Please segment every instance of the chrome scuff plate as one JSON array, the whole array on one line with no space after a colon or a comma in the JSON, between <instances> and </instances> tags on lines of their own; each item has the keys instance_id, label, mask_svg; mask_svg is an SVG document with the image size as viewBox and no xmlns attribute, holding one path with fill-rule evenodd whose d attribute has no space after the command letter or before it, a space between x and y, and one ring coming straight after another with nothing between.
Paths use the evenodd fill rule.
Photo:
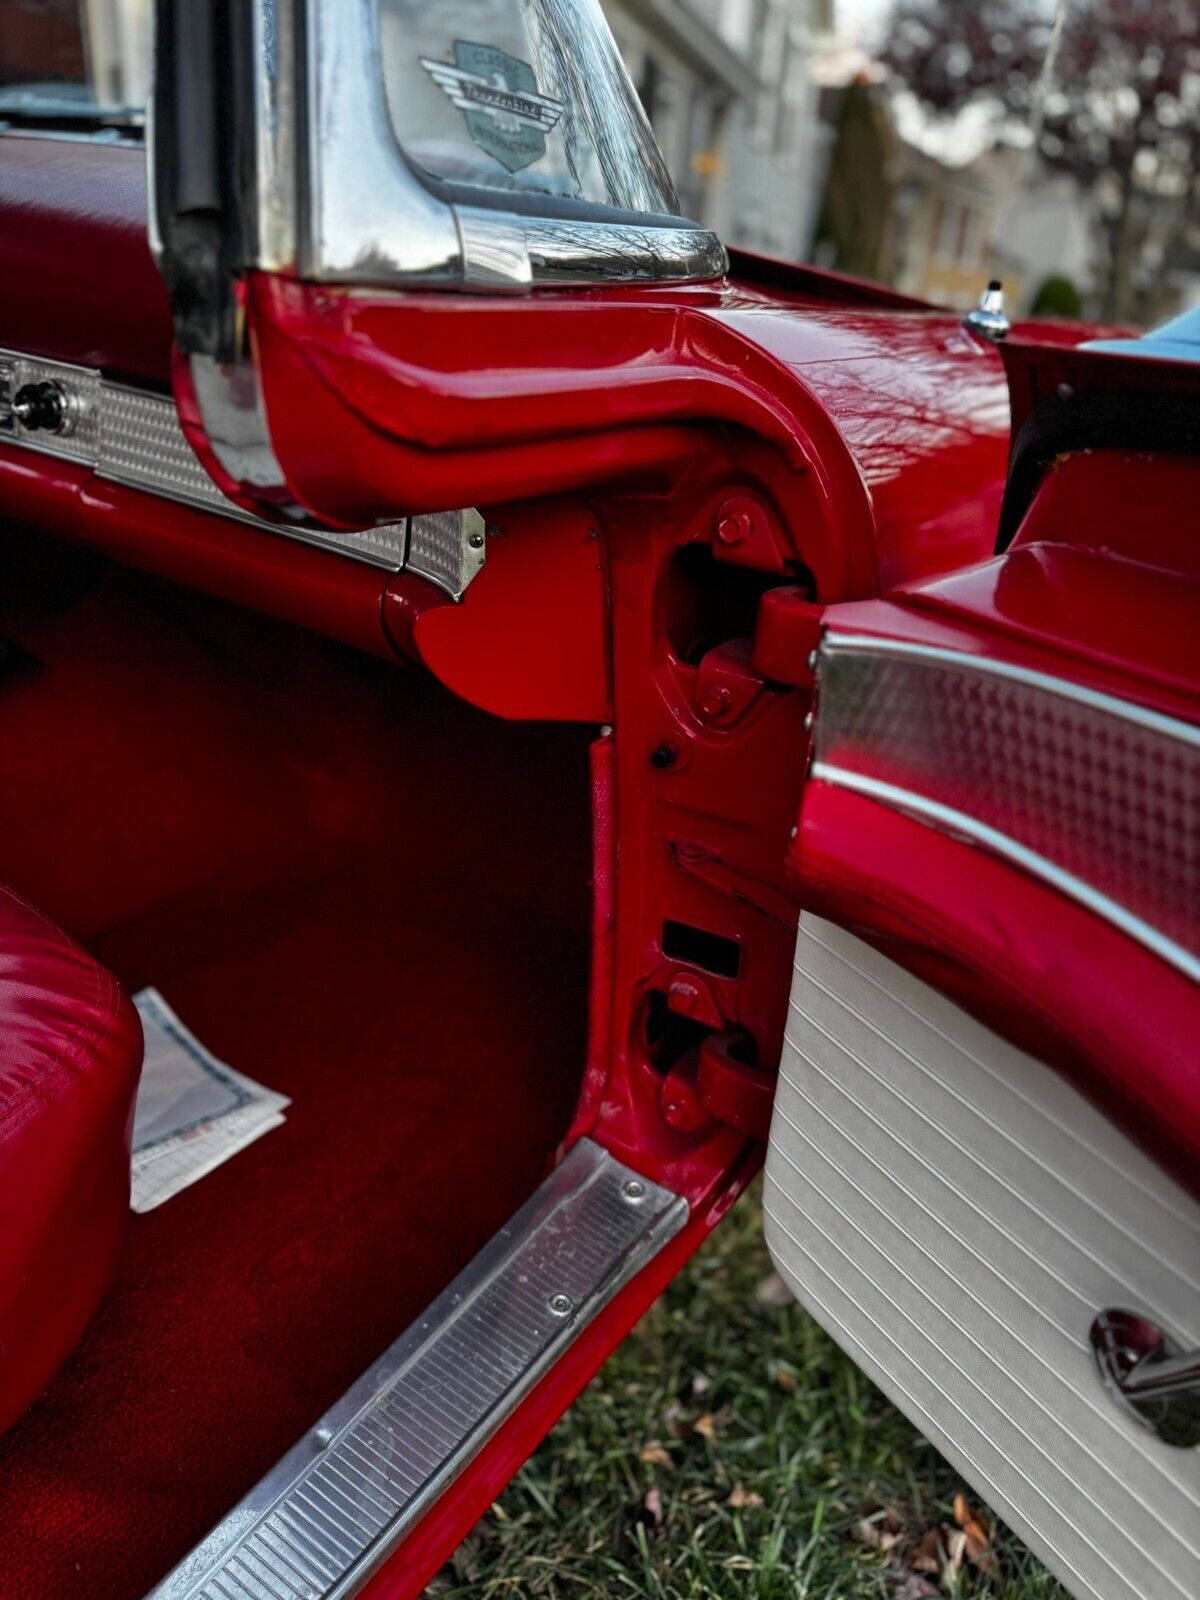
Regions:
<instances>
[{"instance_id":1,"label":"chrome scuff plate","mask_svg":"<svg viewBox=\"0 0 1200 1600\"><path fill-rule=\"evenodd\" d=\"M1060 1076L990 1032L955 1005L843 930L806 914L801 921L791 1007L768 1156L765 1195L767 1241L779 1270L803 1304L1081 1600L1192 1600L1200 1590L1200 1453L1166 1446L1114 1404L1095 1369L1088 1336L1092 1319L1103 1306L1125 1306L1160 1322L1184 1349L1200 1344L1200 1207Z\"/></svg>"},{"instance_id":2,"label":"chrome scuff plate","mask_svg":"<svg viewBox=\"0 0 1200 1600\"><path fill-rule=\"evenodd\" d=\"M688 1211L684 1200L638 1176L590 1140L581 1140L515 1217L415 1324L175 1571L158 1586L147 1600L332 1600L354 1593L588 1323L683 1225Z\"/></svg>"}]
</instances>

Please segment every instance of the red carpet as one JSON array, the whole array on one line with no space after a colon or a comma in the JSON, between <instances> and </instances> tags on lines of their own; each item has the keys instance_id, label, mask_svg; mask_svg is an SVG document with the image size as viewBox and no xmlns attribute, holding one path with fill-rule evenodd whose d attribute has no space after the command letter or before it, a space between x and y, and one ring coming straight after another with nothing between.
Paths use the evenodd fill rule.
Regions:
<instances>
[{"instance_id":1,"label":"red carpet","mask_svg":"<svg viewBox=\"0 0 1200 1600\"><path fill-rule=\"evenodd\" d=\"M0 627L43 664L0 679L0 876L64 922L133 988L152 982L215 1053L293 1099L285 1125L155 1212L132 1218L118 1283L71 1361L32 1412L0 1441L0 1596L8 1600L138 1600L427 1303L537 1184L568 1121L584 1056L588 901L587 730L508 728L459 705L428 681L294 631L139 578L109 572L89 593L70 556L34 591L5 590Z\"/></svg>"}]
</instances>

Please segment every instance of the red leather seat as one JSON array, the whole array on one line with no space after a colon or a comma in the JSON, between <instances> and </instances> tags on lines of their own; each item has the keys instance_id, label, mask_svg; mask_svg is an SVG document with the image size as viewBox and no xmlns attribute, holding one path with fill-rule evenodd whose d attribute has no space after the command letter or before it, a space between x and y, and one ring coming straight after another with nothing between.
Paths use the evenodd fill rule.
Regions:
<instances>
[{"instance_id":1,"label":"red leather seat","mask_svg":"<svg viewBox=\"0 0 1200 1600\"><path fill-rule=\"evenodd\" d=\"M143 1050L137 1013L116 980L45 918L7 889L0 888L0 1431L9 1425L38 1395L75 1344L111 1280L129 1204L129 1164L133 1106Z\"/></svg>"}]
</instances>

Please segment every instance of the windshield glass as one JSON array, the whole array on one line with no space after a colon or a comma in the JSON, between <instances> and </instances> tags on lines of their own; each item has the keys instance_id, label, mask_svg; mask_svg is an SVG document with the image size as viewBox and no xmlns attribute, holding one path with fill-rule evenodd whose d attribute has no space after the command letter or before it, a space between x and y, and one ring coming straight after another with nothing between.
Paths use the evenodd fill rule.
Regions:
<instances>
[{"instance_id":1,"label":"windshield glass","mask_svg":"<svg viewBox=\"0 0 1200 1600\"><path fill-rule=\"evenodd\" d=\"M551 195L631 212L677 213L676 194L597 0L379 0L384 80L394 131L409 161L428 177L482 191Z\"/></svg>"},{"instance_id":2,"label":"windshield glass","mask_svg":"<svg viewBox=\"0 0 1200 1600\"><path fill-rule=\"evenodd\" d=\"M58 121L85 121L140 125L149 86L152 0L0 0L0 118L17 116Z\"/></svg>"}]
</instances>

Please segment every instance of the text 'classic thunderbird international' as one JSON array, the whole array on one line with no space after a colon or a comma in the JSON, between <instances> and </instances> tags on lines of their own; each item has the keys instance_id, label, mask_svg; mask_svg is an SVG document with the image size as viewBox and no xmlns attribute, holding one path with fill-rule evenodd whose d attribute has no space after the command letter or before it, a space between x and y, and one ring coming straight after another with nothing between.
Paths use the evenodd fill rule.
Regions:
<instances>
[{"instance_id":1,"label":"text 'classic thunderbird international'","mask_svg":"<svg viewBox=\"0 0 1200 1600\"><path fill-rule=\"evenodd\" d=\"M793 1293L1081 1600L1194 1600L1200 1589L1200 1061L1200 315L1141 338L1006 324L997 293L964 320L872 285L733 252L685 218L595 0L157 0L150 114L26 86L0 108L0 1320L0 1593L15 1600L402 1600L420 1589L764 1163L767 1244Z\"/></svg>"}]
</instances>

